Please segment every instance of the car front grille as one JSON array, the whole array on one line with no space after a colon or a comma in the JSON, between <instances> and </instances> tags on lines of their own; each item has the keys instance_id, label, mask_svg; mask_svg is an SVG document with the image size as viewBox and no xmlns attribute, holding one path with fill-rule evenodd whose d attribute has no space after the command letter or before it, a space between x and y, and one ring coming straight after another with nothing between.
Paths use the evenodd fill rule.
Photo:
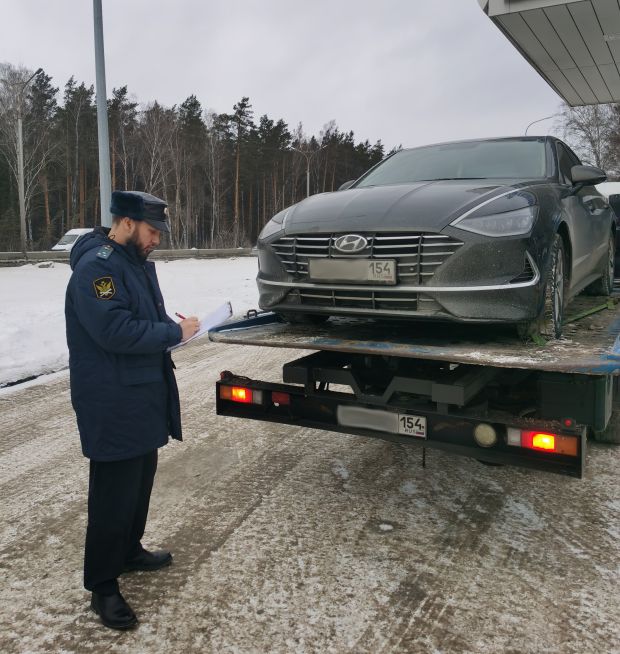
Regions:
<instances>
[{"instance_id":1,"label":"car front grille","mask_svg":"<svg viewBox=\"0 0 620 654\"><path fill-rule=\"evenodd\" d=\"M348 259L357 258L374 260L392 259L396 261L398 282L400 286L422 286L428 284L437 270L463 243L446 235L431 233L377 233L369 234L361 233L369 242L365 249L355 254L344 254L336 250L335 241L343 234L307 235L297 235L280 238L271 245L289 274L297 281L305 281L308 277L309 260L315 258L329 258Z\"/></svg>"},{"instance_id":2,"label":"car front grille","mask_svg":"<svg viewBox=\"0 0 620 654\"><path fill-rule=\"evenodd\" d=\"M297 289L292 290L284 299L283 304L309 307L359 310L360 312L369 311L377 313L383 312L393 315L414 313L421 314L431 314L441 311L441 306L432 298L413 291L406 293L390 293L389 290L381 291L362 290L346 291L327 289Z\"/></svg>"}]
</instances>

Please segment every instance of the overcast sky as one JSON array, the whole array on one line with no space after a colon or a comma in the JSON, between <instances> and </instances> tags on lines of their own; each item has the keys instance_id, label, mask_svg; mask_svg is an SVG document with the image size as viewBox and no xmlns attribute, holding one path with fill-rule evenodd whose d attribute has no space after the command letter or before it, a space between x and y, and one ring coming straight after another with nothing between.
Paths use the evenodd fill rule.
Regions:
<instances>
[{"instance_id":1,"label":"overcast sky","mask_svg":"<svg viewBox=\"0 0 620 654\"><path fill-rule=\"evenodd\" d=\"M522 134L530 122L558 112L561 101L484 14L475 0L227 0L103 0L107 90L127 84L130 93L142 104L156 100L170 107L195 93L205 109L228 113L242 96L249 96L257 119L263 113L274 119L282 118L292 127L302 121L306 134L318 135L323 125L333 119L343 131L353 130L357 140L382 140L388 149L399 144L410 146L452 139ZM88 0L0 0L0 60L32 69L42 67L61 90L71 75L89 85L95 81L92 1ZM529 134L552 131L553 119L531 128Z\"/></svg>"}]
</instances>

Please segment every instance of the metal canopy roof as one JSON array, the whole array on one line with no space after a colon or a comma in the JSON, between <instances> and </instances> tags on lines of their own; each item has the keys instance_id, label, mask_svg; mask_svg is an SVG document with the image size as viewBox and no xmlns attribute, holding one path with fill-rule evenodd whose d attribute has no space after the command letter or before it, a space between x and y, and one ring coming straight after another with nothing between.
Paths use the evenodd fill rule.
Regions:
<instances>
[{"instance_id":1,"label":"metal canopy roof","mask_svg":"<svg viewBox=\"0 0 620 654\"><path fill-rule=\"evenodd\" d=\"M616 102L620 102L620 0L479 0L480 5L490 18L536 70L570 106Z\"/></svg>"}]
</instances>

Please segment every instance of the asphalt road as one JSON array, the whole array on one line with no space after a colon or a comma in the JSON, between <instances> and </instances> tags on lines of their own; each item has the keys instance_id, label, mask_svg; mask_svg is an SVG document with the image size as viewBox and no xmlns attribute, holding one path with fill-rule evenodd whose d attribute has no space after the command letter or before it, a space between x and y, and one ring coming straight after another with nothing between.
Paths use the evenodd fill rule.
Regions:
<instances>
[{"instance_id":1,"label":"asphalt road","mask_svg":"<svg viewBox=\"0 0 620 654\"><path fill-rule=\"evenodd\" d=\"M183 403L186 440L163 449L144 544L173 550L174 565L157 573L134 573L121 578L122 590L141 620L137 630L124 634L104 629L88 608L88 596L80 584L88 465L80 452L65 372L41 384L0 392L0 652L269 652L556 653L571 654L620 652L620 446L590 445L586 477L581 480L507 468L489 468L463 458L431 451L423 470L419 450L364 438L216 417L213 382L223 369L275 381L291 352L203 343L190 346L175 356Z\"/></svg>"}]
</instances>

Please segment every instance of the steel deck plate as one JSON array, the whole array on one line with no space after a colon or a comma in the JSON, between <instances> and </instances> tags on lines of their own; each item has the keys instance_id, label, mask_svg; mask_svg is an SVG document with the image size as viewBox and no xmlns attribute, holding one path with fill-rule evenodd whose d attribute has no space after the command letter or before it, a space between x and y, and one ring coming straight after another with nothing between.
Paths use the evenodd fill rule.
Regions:
<instances>
[{"instance_id":1,"label":"steel deck plate","mask_svg":"<svg viewBox=\"0 0 620 654\"><path fill-rule=\"evenodd\" d=\"M209 338L215 342L234 344L311 350L340 351L446 361L487 366L597 375L620 375L620 309L618 304L612 309L608 309L565 325L563 339L549 341L542 346L524 342L517 337L513 326L403 321L378 321L356 318L331 318L325 325L315 326L290 325L279 321L273 314L261 314L256 318L226 323L209 332ZM605 302L605 298L578 297L569 304L568 319Z\"/></svg>"}]
</instances>

